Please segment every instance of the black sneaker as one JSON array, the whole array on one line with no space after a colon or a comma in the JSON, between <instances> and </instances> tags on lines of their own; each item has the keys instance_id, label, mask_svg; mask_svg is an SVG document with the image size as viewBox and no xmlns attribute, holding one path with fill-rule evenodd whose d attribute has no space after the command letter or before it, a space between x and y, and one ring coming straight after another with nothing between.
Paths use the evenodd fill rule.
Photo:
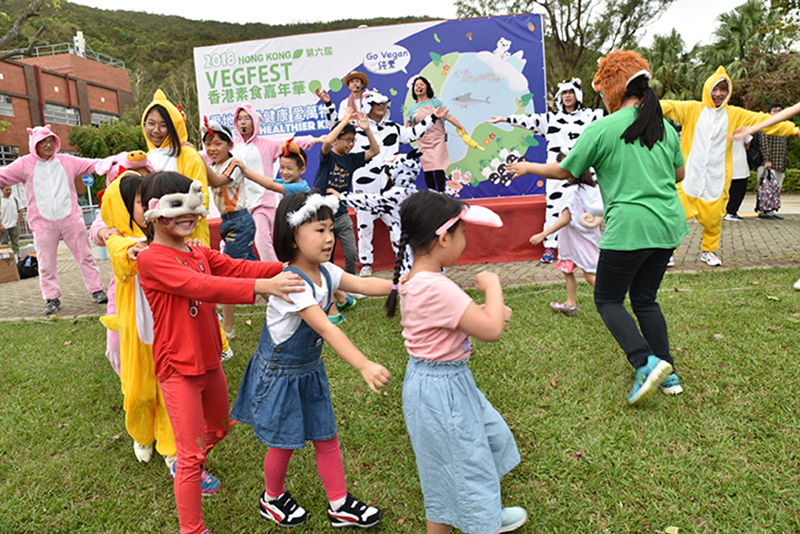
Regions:
<instances>
[{"instance_id":1,"label":"black sneaker","mask_svg":"<svg viewBox=\"0 0 800 534\"><path fill-rule=\"evenodd\" d=\"M61 306L60 300L57 298L53 299L49 299L46 301L45 312L46 315L51 315L55 313L60 310Z\"/></svg>"},{"instance_id":2,"label":"black sneaker","mask_svg":"<svg viewBox=\"0 0 800 534\"><path fill-rule=\"evenodd\" d=\"M106 294L103 290L99 290L92 293L92 298L95 303L100 304L104 304L108 302L108 299Z\"/></svg>"},{"instance_id":3,"label":"black sneaker","mask_svg":"<svg viewBox=\"0 0 800 534\"><path fill-rule=\"evenodd\" d=\"M348 491L345 502L337 511L333 511L329 506L327 513L333 527L352 527L368 528L373 526L380 522L383 516L383 511L357 500Z\"/></svg>"},{"instance_id":4,"label":"black sneaker","mask_svg":"<svg viewBox=\"0 0 800 534\"><path fill-rule=\"evenodd\" d=\"M295 499L291 497L290 492L285 492L275 500L269 500L265 491L260 498L260 512L261 516L274 522L281 526L292 527L305 523L308 518L308 514L306 510L299 506Z\"/></svg>"}]
</instances>

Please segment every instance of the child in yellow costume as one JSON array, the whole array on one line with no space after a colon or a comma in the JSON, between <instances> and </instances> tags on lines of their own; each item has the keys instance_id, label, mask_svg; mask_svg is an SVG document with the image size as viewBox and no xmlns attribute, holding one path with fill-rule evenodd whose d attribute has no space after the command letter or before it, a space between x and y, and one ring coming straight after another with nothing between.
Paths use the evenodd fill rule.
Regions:
<instances>
[{"instance_id":1,"label":"child in yellow costume","mask_svg":"<svg viewBox=\"0 0 800 534\"><path fill-rule=\"evenodd\" d=\"M140 227L144 222L144 213L137 190L143 178L134 171L128 171L107 186L101 208L101 217L110 229L115 228L121 235L112 234L107 238L106 243L113 268L116 288L116 316L106 316L101 319L105 326L120 333L120 377L126 415L126 429L134 440L134 451L139 461L149 462L155 439L157 452L164 456L168 467L176 460L176 449L173 431L155 373L152 350L153 334L152 315L143 291L138 282L138 272L135 255L144 245L144 234Z\"/></svg>"},{"instance_id":2,"label":"child in yellow costume","mask_svg":"<svg viewBox=\"0 0 800 534\"><path fill-rule=\"evenodd\" d=\"M142 117L142 127L149 150L148 159L153 164L155 171L175 171L193 180L199 180L203 185L204 198L203 202L205 209L209 208L208 179L204 162L196 150L188 144L188 134L182 112L166 98L165 94L160 89L155 92L153 101L146 108ZM205 246L210 246L210 235L208 221L201 217L191 238L199 238Z\"/></svg>"},{"instance_id":3,"label":"child in yellow costume","mask_svg":"<svg viewBox=\"0 0 800 534\"><path fill-rule=\"evenodd\" d=\"M195 148L188 143L188 135L183 113L167 99L162 90L158 89L155 93L152 101L143 112L141 124L149 151L147 156L156 171L175 171L191 179L200 181L203 185L203 207L208 210L210 196L208 186L208 177L205 163ZM204 246L210 247L210 231L206 218L201 217L191 237L200 239ZM231 358L233 353L221 326L223 360Z\"/></svg>"},{"instance_id":4,"label":"child in yellow costume","mask_svg":"<svg viewBox=\"0 0 800 534\"><path fill-rule=\"evenodd\" d=\"M728 138L738 127L754 125L768 118L769 114L753 112L728 104L732 89L732 82L721 65L705 82L702 94L702 102L660 100L664 115L682 125L681 148L686 161L685 180L677 184L678 194L685 210L687 220L694 217L703 225L701 261L717 267L721 262L715 253L719 247L723 216L729 196L728 192L732 176L732 145ZM764 130L769 135L789 137L798 134L798 127L787 121Z\"/></svg>"}]
</instances>

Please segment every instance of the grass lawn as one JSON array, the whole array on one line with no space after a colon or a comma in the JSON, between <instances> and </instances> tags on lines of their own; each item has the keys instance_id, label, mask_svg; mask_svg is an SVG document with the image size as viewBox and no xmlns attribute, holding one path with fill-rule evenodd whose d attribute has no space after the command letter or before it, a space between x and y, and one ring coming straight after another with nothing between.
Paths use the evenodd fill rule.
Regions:
<instances>
[{"instance_id":1,"label":"grass lawn","mask_svg":"<svg viewBox=\"0 0 800 534\"><path fill-rule=\"evenodd\" d=\"M798 423L800 294L790 289L798 274L792 269L774 269L668 275L658 298L667 317L676 366L686 392L678 397L659 396L637 409L625 402L633 372L594 309L589 285L579 285L580 316L571 318L552 313L547 303L565 298L564 285L507 289L506 302L516 312L501 342L476 344L471 366L478 385L514 431L523 462L503 479L504 504L526 506L530 521L517 532L658 533L677 526L681 533L800 532L800 427ZM98 320L55 320L47 323L0 323L0 533L147 533L179 531L171 482L165 465L157 455L148 465L136 462L125 426L118 380L104 357L105 332ZM348 314L342 329L366 355L384 364L395 376L384 397L372 394L358 374L326 348L324 353L339 427L348 487L356 496L385 510L384 520L372 533L424 533L425 519L415 462L402 417L401 390L406 359L398 318L385 319L381 300L360 301ZM222 482L220 494L204 500L205 522L212 533L284 532L258 516L258 498L263 489L263 457L266 449L245 425L238 424L210 455L208 467ZM312 516L297 532L332 532L325 515L327 501L315 467L312 446L294 454L285 485ZM235 358L225 363L232 403L263 324L264 307L239 307L236 318Z\"/></svg>"}]
</instances>

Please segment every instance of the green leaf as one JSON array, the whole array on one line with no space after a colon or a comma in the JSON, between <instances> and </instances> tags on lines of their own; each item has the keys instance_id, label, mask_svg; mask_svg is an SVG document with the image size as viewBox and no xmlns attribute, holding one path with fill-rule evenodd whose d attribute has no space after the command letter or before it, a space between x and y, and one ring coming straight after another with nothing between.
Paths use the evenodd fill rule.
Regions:
<instances>
[{"instance_id":1,"label":"green leaf","mask_svg":"<svg viewBox=\"0 0 800 534\"><path fill-rule=\"evenodd\" d=\"M441 62L442 58L443 57L439 54L434 52L429 52L429 56L430 56L434 64L434 65L438 67Z\"/></svg>"},{"instance_id":2,"label":"green leaf","mask_svg":"<svg viewBox=\"0 0 800 534\"><path fill-rule=\"evenodd\" d=\"M293 59L297 59L301 57L303 54L303 49L299 49L295 50L292 57Z\"/></svg>"},{"instance_id":3,"label":"green leaf","mask_svg":"<svg viewBox=\"0 0 800 534\"><path fill-rule=\"evenodd\" d=\"M441 43L441 41L439 37L438 38L438 34L434 33L434 39L437 43Z\"/></svg>"}]
</instances>

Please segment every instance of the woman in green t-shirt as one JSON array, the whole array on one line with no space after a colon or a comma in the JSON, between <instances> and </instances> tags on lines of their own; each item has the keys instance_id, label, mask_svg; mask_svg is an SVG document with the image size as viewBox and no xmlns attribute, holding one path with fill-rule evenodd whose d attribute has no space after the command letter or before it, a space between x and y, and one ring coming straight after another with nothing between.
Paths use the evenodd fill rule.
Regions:
<instances>
[{"instance_id":1,"label":"woman in green t-shirt","mask_svg":"<svg viewBox=\"0 0 800 534\"><path fill-rule=\"evenodd\" d=\"M594 167L603 200L606 229L601 241L594 298L599 314L636 371L632 390L627 399L630 404L636 404L652 396L660 386L664 393L677 394L683 392L670 351L666 321L655 298L672 252L688 233L684 211L677 195L676 182L683 180L684 164L677 133L663 118L658 98L649 86L651 75L647 62L633 51L616 51L601 59L593 84L611 114L588 126L566 158L561 163L543 164L522 162L508 165L508 170L516 175L533 174L552 179L566 179ZM641 330L622 304L628 292Z\"/></svg>"}]
</instances>

